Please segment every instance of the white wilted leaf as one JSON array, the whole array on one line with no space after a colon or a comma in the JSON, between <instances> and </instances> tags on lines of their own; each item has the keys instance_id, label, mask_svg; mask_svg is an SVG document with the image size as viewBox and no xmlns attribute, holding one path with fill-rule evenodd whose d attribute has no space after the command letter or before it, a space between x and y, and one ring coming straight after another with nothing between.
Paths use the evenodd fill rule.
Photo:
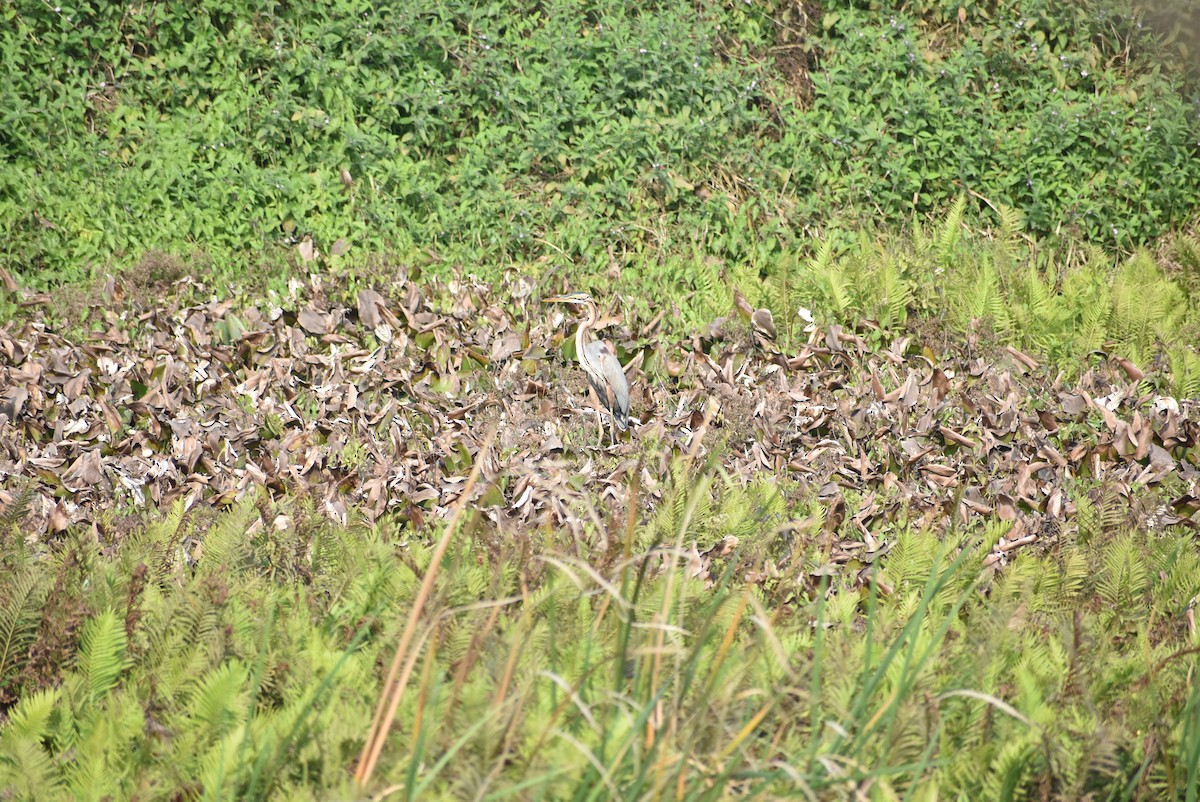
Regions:
<instances>
[{"instance_id":1,"label":"white wilted leaf","mask_svg":"<svg viewBox=\"0 0 1200 802\"><path fill-rule=\"evenodd\" d=\"M308 263L314 261L316 256L316 252L313 241L311 237L307 237L297 245L297 250L303 262Z\"/></svg>"}]
</instances>

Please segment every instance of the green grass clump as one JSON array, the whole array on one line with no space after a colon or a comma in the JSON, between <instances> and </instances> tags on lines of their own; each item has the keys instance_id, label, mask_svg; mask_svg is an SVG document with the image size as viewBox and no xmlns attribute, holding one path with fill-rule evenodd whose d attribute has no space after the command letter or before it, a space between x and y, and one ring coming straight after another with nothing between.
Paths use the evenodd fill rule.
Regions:
<instances>
[{"instance_id":1,"label":"green grass clump","mask_svg":"<svg viewBox=\"0 0 1200 802\"><path fill-rule=\"evenodd\" d=\"M790 510L765 477L749 489L679 466L661 514L651 523L579 541L551 531L498 540L478 520L452 535L433 597L423 607L414 647L421 656L370 787L402 799L633 799L660 795L699 800L800 794L830 800L863 790L876 798L1023 798L1048 791L1062 797L1186 799L1197 773L1196 637L1181 617L1200 587L1200 561L1187 535L1132 533L1111 516L1084 509L1056 552L1026 555L995 576L980 563L1011 525L997 521L939 535L896 520L875 534L895 544L875 569L829 569L827 553L807 537L777 542L778 514L821 517L815 501ZM0 731L0 783L14 799L321 799L354 795L349 778L365 739L387 660L434 551L411 532L315 519L303 502L276 507L259 500L207 519L177 507L102 551L94 539L77 532L45 553L8 528L2 556L7 577L0 600L0 685L8 712ZM698 568L684 549L697 537L701 548L736 530L742 546Z\"/></svg>"}]
</instances>

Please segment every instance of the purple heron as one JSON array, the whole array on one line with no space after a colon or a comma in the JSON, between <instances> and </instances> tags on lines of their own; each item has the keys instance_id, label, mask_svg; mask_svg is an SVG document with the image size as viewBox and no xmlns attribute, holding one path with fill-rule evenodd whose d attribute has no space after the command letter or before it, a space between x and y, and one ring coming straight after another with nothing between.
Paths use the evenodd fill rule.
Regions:
<instances>
[{"instance_id":1,"label":"purple heron","mask_svg":"<svg viewBox=\"0 0 1200 802\"><path fill-rule=\"evenodd\" d=\"M612 442L617 443L617 430L625 431L629 425L630 396L628 383L623 369L612 347L606 342L595 340L588 341L588 334L594 330L599 317L598 307L589 294L582 292L576 292L543 299L545 303L563 303L584 308L586 315L580 322L575 335L577 357L597 397L610 414ZM600 425L600 444L603 440L604 423L601 411L596 409Z\"/></svg>"}]
</instances>

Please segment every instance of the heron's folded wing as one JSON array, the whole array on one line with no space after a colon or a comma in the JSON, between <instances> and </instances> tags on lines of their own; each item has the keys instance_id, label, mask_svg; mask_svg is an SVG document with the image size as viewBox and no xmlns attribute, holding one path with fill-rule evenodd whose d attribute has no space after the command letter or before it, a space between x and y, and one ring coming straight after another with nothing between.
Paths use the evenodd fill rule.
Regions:
<instances>
[{"instance_id":1,"label":"heron's folded wing","mask_svg":"<svg viewBox=\"0 0 1200 802\"><path fill-rule=\"evenodd\" d=\"M606 342L596 341L586 346L591 361L600 371L600 381L594 380L593 385L601 399L613 414L620 428L627 428L629 420L630 397L627 379L613 349Z\"/></svg>"}]
</instances>

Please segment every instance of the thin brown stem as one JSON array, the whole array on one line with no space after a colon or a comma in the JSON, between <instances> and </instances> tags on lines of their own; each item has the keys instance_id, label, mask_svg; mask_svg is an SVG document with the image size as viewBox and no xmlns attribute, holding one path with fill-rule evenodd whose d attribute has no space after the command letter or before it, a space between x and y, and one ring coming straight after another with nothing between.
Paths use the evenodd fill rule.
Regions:
<instances>
[{"instance_id":1,"label":"thin brown stem","mask_svg":"<svg viewBox=\"0 0 1200 802\"><path fill-rule=\"evenodd\" d=\"M493 425L477 453L475 463L460 495L454 503L450 518L437 544L408 618L385 682L378 705L354 775L355 782L361 788L365 788L373 773L401 701L416 658L415 654L408 654L420 617L431 594L443 558L463 512L477 482L483 464L496 438L499 425Z\"/></svg>"}]
</instances>

